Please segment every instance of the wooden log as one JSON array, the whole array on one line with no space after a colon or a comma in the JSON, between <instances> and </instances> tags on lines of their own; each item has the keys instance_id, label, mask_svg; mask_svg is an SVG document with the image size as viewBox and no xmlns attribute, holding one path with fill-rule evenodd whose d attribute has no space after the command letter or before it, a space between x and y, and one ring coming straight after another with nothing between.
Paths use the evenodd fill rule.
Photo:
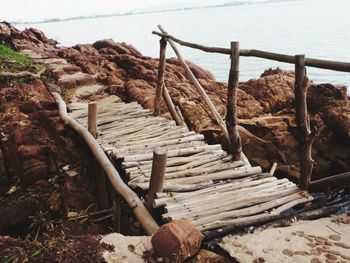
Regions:
<instances>
[{"instance_id":1,"label":"wooden log","mask_svg":"<svg viewBox=\"0 0 350 263\"><path fill-rule=\"evenodd\" d=\"M332 187L338 187L348 185L350 184L350 172L346 172L341 174L335 175L325 178L317 180L311 182L310 185L311 190L315 191L318 190L325 190Z\"/></svg>"},{"instance_id":2,"label":"wooden log","mask_svg":"<svg viewBox=\"0 0 350 263\"><path fill-rule=\"evenodd\" d=\"M167 88L163 82L163 97L166 103L170 113L172 117L179 126L185 126L185 122L184 122L182 117L181 117L177 111L175 106L169 93Z\"/></svg>"},{"instance_id":3,"label":"wooden log","mask_svg":"<svg viewBox=\"0 0 350 263\"><path fill-rule=\"evenodd\" d=\"M165 67L166 61L166 49L167 41L163 36L160 40L160 53L158 71L158 76L157 85L154 103L154 115L159 117L160 113L160 103L163 92L164 78Z\"/></svg>"},{"instance_id":4,"label":"wooden log","mask_svg":"<svg viewBox=\"0 0 350 263\"><path fill-rule=\"evenodd\" d=\"M204 204L198 205L190 209L183 209L176 212L169 213L163 214L163 218L170 218L174 219L181 218L185 218L189 216L195 216L197 217L210 215L226 211L238 209L244 207L252 206L259 204L289 195L301 191L295 186L284 186L286 187L277 190L275 189L266 190L265 192L252 194L248 196L242 196L235 199L238 203L232 203L232 199L230 200L216 200L213 202L208 202Z\"/></svg>"},{"instance_id":5,"label":"wooden log","mask_svg":"<svg viewBox=\"0 0 350 263\"><path fill-rule=\"evenodd\" d=\"M270 214L266 213L250 216L235 219L227 220L221 220L197 227L200 231L203 231L210 230L223 227L234 224L238 224L245 221L249 221L252 223L258 220L262 220L265 218L269 218L274 215L278 215L283 212L290 208L284 205L283 205L278 208L277 208L279 212L279 214L273 213L275 214ZM311 196L310 198L305 198L301 199L300 203L304 202L308 202L312 200ZM283 208L284 209L279 209L279 208Z\"/></svg>"},{"instance_id":6,"label":"wooden log","mask_svg":"<svg viewBox=\"0 0 350 263\"><path fill-rule=\"evenodd\" d=\"M249 50L240 50L240 56L255 57L263 58L265 59L294 64L295 60L294 56L263 51L259 50L251 49ZM346 72L350 72L350 63L319 59L309 58L305 59L306 66L333 70L338 71ZM231 54L231 50L227 48L215 47L209 47L193 43L183 41L172 36L166 33L162 33L154 31L151 32L161 37L164 37L177 43L183 46L186 46L192 48L201 50L206 52L226 54L229 55Z\"/></svg>"},{"instance_id":7,"label":"wooden log","mask_svg":"<svg viewBox=\"0 0 350 263\"><path fill-rule=\"evenodd\" d=\"M143 204L135 192L134 192L124 183L119 174L102 149L90 132L75 120L73 119L67 114L66 105L58 93L52 93L53 96L57 103L59 108L59 112L61 119L78 133L85 141L101 167L105 172L109 179L111 183L115 189L132 209L136 217L139 221L147 234L151 235L157 231L159 227L153 218Z\"/></svg>"},{"instance_id":8,"label":"wooden log","mask_svg":"<svg viewBox=\"0 0 350 263\"><path fill-rule=\"evenodd\" d=\"M256 194L264 195L264 194L276 192L277 190L289 188L295 185L287 181L279 181L271 181L259 182L255 184L246 185L244 188L240 188L234 187L226 189L223 191L216 191L209 195L205 194L194 196L190 199L175 199L173 203L170 201L166 203L166 210L170 213L175 213L184 209L194 209L195 207L199 207L203 205L208 205L209 202L220 199L224 201L230 202L230 197L234 196L238 198L245 197ZM224 207L225 205L224 203L220 203L215 206L216 209L221 206Z\"/></svg>"},{"instance_id":9,"label":"wooden log","mask_svg":"<svg viewBox=\"0 0 350 263\"><path fill-rule=\"evenodd\" d=\"M93 136L95 139L97 136L97 106L96 102L89 102L88 107L88 129L89 131Z\"/></svg>"},{"instance_id":10,"label":"wooden log","mask_svg":"<svg viewBox=\"0 0 350 263\"><path fill-rule=\"evenodd\" d=\"M309 118L307 108L307 86L308 80L306 76L305 61L305 55L296 55L295 58L295 93L296 115L296 119L298 130L299 151L300 155L300 177L299 182L302 189L308 190L312 171L313 167L312 150L312 146L315 135L315 133L311 131Z\"/></svg>"},{"instance_id":11,"label":"wooden log","mask_svg":"<svg viewBox=\"0 0 350 263\"><path fill-rule=\"evenodd\" d=\"M198 197L211 195L217 193L232 191L232 192L237 189L242 189L259 185L264 184L268 182L276 181L276 178L267 178L259 180L253 180L245 178L240 180L236 180L230 183L226 183L216 184L208 188L188 193L157 193L157 199L154 200L154 207L158 207L174 203L178 203L188 200L188 198L193 199ZM162 197L159 197L161 194L166 194Z\"/></svg>"},{"instance_id":12,"label":"wooden log","mask_svg":"<svg viewBox=\"0 0 350 263\"><path fill-rule=\"evenodd\" d=\"M205 146L194 147L186 149L180 149L169 151L168 151L167 155L168 157L188 155L201 152L205 152L218 150L222 150L221 145L203 145ZM124 161L138 161L151 160L153 156L152 153L146 153L144 154L138 154L127 156L124 157Z\"/></svg>"},{"instance_id":13,"label":"wooden log","mask_svg":"<svg viewBox=\"0 0 350 263\"><path fill-rule=\"evenodd\" d=\"M147 200L146 202L146 206L149 211L153 211L153 203L155 195L155 193L164 191L163 190L164 181L166 162L166 154L167 152L165 148L158 147L154 149L153 154L153 159L152 170L149 187Z\"/></svg>"},{"instance_id":14,"label":"wooden log","mask_svg":"<svg viewBox=\"0 0 350 263\"><path fill-rule=\"evenodd\" d=\"M214 105L211 101L209 97L192 72L179 51L176 46L174 42L170 40L168 40L170 44L178 58L180 62L184 68L188 76L191 80L195 86L198 92L201 96L204 101L211 111L217 123L222 131L224 136L228 143L229 143L229 136L224 122L219 114L216 109ZM161 25L158 25L158 28L163 32L161 33L166 33L164 29L163 29Z\"/></svg>"},{"instance_id":15,"label":"wooden log","mask_svg":"<svg viewBox=\"0 0 350 263\"><path fill-rule=\"evenodd\" d=\"M242 150L241 139L237 129L237 94L239 75L239 42L231 42L231 65L229 75L227 91L227 106L226 125L229 136L230 142L230 148L233 160L236 161L241 159L241 154Z\"/></svg>"},{"instance_id":16,"label":"wooden log","mask_svg":"<svg viewBox=\"0 0 350 263\"><path fill-rule=\"evenodd\" d=\"M272 200L261 204L248 207L236 210L222 212L207 216L198 218L190 218L189 220L194 226L198 226L210 223L216 220L223 220L227 218L236 218L240 217L249 216L267 211L273 208L287 204L290 204L290 202L298 200L302 200L304 198L301 198L302 193L298 193L277 199ZM275 212L276 210L271 213L280 214Z\"/></svg>"}]
</instances>

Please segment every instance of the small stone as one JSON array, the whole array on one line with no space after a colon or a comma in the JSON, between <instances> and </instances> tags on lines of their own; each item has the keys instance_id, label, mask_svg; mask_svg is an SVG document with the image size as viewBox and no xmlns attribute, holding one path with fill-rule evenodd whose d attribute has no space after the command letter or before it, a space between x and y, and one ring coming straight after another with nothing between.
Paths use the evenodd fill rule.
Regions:
<instances>
[{"instance_id":1,"label":"small stone","mask_svg":"<svg viewBox=\"0 0 350 263\"><path fill-rule=\"evenodd\" d=\"M256 260L260 263L264 263L265 261L265 259L261 257L260 257Z\"/></svg>"},{"instance_id":2,"label":"small stone","mask_svg":"<svg viewBox=\"0 0 350 263\"><path fill-rule=\"evenodd\" d=\"M313 263L321 263L321 261L317 258L312 258L310 262Z\"/></svg>"},{"instance_id":3,"label":"small stone","mask_svg":"<svg viewBox=\"0 0 350 263\"><path fill-rule=\"evenodd\" d=\"M301 237L304 237L305 236L305 232L303 231L296 231L296 234Z\"/></svg>"},{"instance_id":4,"label":"small stone","mask_svg":"<svg viewBox=\"0 0 350 263\"><path fill-rule=\"evenodd\" d=\"M305 236L304 238L311 242L315 241L314 240L314 239L308 236Z\"/></svg>"},{"instance_id":5,"label":"small stone","mask_svg":"<svg viewBox=\"0 0 350 263\"><path fill-rule=\"evenodd\" d=\"M291 240L290 237L286 237L285 240L289 242Z\"/></svg>"},{"instance_id":6,"label":"small stone","mask_svg":"<svg viewBox=\"0 0 350 263\"><path fill-rule=\"evenodd\" d=\"M350 256L349 256L342 254L340 255L343 259L350 260Z\"/></svg>"},{"instance_id":7,"label":"small stone","mask_svg":"<svg viewBox=\"0 0 350 263\"><path fill-rule=\"evenodd\" d=\"M330 239L336 241L342 240L340 239L342 238L338 235L332 234L334 235L330 235L329 238Z\"/></svg>"},{"instance_id":8,"label":"small stone","mask_svg":"<svg viewBox=\"0 0 350 263\"><path fill-rule=\"evenodd\" d=\"M328 239L325 243L325 245L330 246L332 246L334 244L330 241Z\"/></svg>"},{"instance_id":9,"label":"small stone","mask_svg":"<svg viewBox=\"0 0 350 263\"><path fill-rule=\"evenodd\" d=\"M311 249L310 252L311 256L312 255L318 256L321 255L321 252L316 249Z\"/></svg>"},{"instance_id":10,"label":"small stone","mask_svg":"<svg viewBox=\"0 0 350 263\"><path fill-rule=\"evenodd\" d=\"M294 252L288 249L285 249L281 252L285 255L290 256L290 257L294 255Z\"/></svg>"},{"instance_id":11,"label":"small stone","mask_svg":"<svg viewBox=\"0 0 350 263\"><path fill-rule=\"evenodd\" d=\"M320 252L325 253L329 252L328 251L322 247L317 247L316 249Z\"/></svg>"},{"instance_id":12,"label":"small stone","mask_svg":"<svg viewBox=\"0 0 350 263\"><path fill-rule=\"evenodd\" d=\"M242 246L242 244L237 241L233 241L232 244L233 246L241 248Z\"/></svg>"},{"instance_id":13,"label":"small stone","mask_svg":"<svg viewBox=\"0 0 350 263\"><path fill-rule=\"evenodd\" d=\"M309 255L309 253L305 251L295 251L294 254L297 255L301 256L305 256Z\"/></svg>"},{"instance_id":14,"label":"small stone","mask_svg":"<svg viewBox=\"0 0 350 263\"><path fill-rule=\"evenodd\" d=\"M339 256L341 255L341 253L337 251L332 250L328 250L328 253Z\"/></svg>"},{"instance_id":15,"label":"small stone","mask_svg":"<svg viewBox=\"0 0 350 263\"><path fill-rule=\"evenodd\" d=\"M337 260L337 257L334 255L328 253L324 255L327 259L333 260Z\"/></svg>"},{"instance_id":16,"label":"small stone","mask_svg":"<svg viewBox=\"0 0 350 263\"><path fill-rule=\"evenodd\" d=\"M312 248L316 247L316 244L314 243L307 243L306 245Z\"/></svg>"},{"instance_id":17,"label":"small stone","mask_svg":"<svg viewBox=\"0 0 350 263\"><path fill-rule=\"evenodd\" d=\"M341 247L345 249L350 249L350 246L347 244L339 242L336 242L333 244L339 247Z\"/></svg>"}]
</instances>

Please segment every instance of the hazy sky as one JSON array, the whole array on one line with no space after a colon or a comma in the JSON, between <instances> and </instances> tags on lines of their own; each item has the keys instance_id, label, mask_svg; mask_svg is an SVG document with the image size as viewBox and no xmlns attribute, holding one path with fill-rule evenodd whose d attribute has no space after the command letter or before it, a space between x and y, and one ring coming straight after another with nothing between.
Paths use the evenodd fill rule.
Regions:
<instances>
[{"instance_id":1,"label":"hazy sky","mask_svg":"<svg viewBox=\"0 0 350 263\"><path fill-rule=\"evenodd\" d=\"M84 15L102 14L118 12L123 12L136 9L152 8L162 6L173 8L179 5L195 5L213 3L223 1L205 0L127 0L8 0L10 1L2 0L7 3L2 3L0 9L0 21L4 20L11 21L21 20L24 21L36 21L48 18L54 18L52 17L63 18Z\"/></svg>"}]
</instances>

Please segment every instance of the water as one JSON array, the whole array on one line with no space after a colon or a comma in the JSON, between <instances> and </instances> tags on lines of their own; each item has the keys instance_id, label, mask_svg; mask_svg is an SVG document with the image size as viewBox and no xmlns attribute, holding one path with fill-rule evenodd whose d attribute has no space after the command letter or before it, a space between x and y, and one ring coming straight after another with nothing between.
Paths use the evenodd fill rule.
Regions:
<instances>
[{"instance_id":1,"label":"water","mask_svg":"<svg viewBox=\"0 0 350 263\"><path fill-rule=\"evenodd\" d=\"M79 43L92 43L99 39L112 38L116 41L131 43L145 55L158 58L159 46L158 42L159 37L151 34L151 30L156 30L157 24L162 24L167 31L181 39L209 46L229 47L230 41L240 41L240 49L256 49L292 55L299 54L304 54L308 57L350 62L350 18L348 14L350 7L350 0L303 0L289 2L271 3L173 12L104 18L31 25L44 31L48 37L58 40L61 44L69 46ZM230 61L227 55L211 54L187 48L180 47L185 58L213 72L217 80L227 82ZM287 69L293 69L293 65L256 58L241 57L241 81L259 77L266 68L278 66ZM337 84L350 84L350 73L344 73L319 69L315 69L308 67L308 77L316 82L329 82ZM168 50L168 56L174 56L174 54Z\"/></svg>"}]
</instances>

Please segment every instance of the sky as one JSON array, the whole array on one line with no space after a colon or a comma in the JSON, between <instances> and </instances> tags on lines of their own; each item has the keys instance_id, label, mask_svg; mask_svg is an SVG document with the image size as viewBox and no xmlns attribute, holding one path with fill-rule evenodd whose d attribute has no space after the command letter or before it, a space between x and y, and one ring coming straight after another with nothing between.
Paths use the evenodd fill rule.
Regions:
<instances>
[{"instance_id":1,"label":"sky","mask_svg":"<svg viewBox=\"0 0 350 263\"><path fill-rule=\"evenodd\" d=\"M155 8L175 8L184 6L213 4L219 2L227 2L227 0L223 1L207 0L9 0L11 1L1 0L6 2L6 4L3 3L0 8L0 21L38 21L49 18L64 18L87 15L105 14L116 13L121 13L133 10L141 9L141 10L145 9L149 10Z\"/></svg>"}]
</instances>

